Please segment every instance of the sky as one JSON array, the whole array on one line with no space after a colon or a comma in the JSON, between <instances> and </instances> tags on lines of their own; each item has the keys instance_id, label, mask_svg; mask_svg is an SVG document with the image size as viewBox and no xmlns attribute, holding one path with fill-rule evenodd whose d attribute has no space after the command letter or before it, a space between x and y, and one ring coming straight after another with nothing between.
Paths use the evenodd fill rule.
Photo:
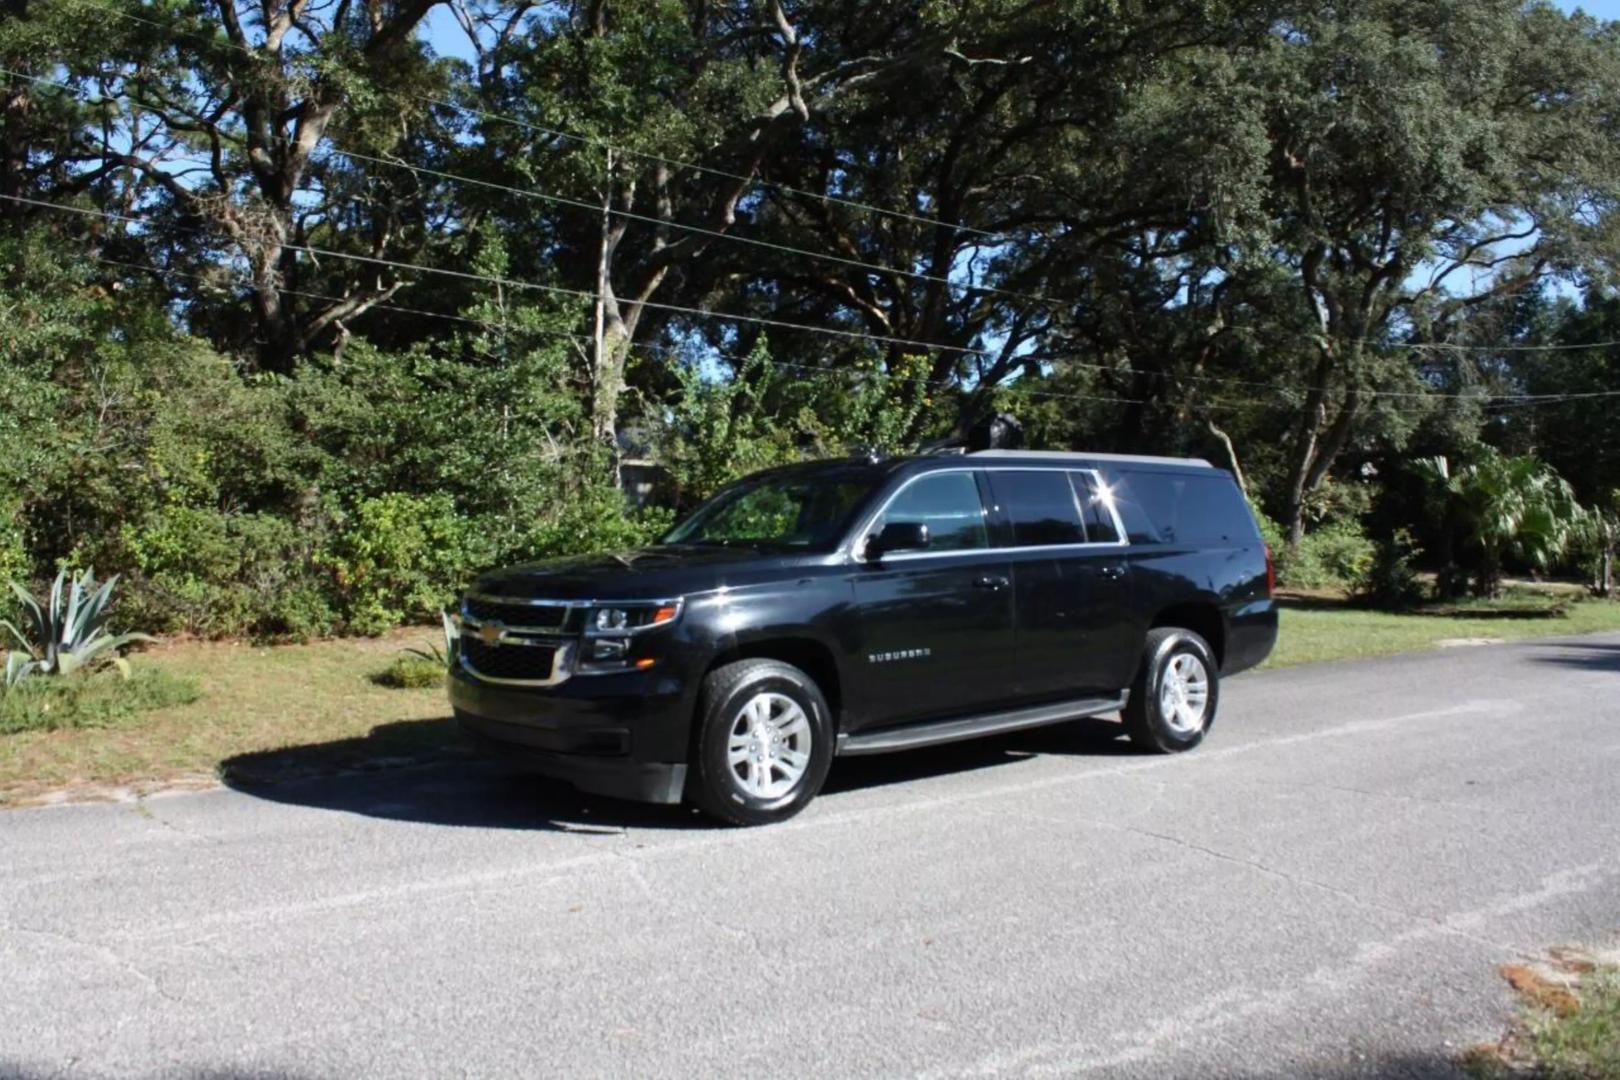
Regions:
<instances>
[{"instance_id":1,"label":"sky","mask_svg":"<svg viewBox=\"0 0 1620 1080\"><path fill-rule=\"evenodd\" d=\"M1591 15L1610 20L1620 19L1620 0L1584 0L1578 4L1568 0L1556 0L1559 6L1570 12L1578 7Z\"/></svg>"},{"instance_id":2,"label":"sky","mask_svg":"<svg viewBox=\"0 0 1620 1080\"><path fill-rule=\"evenodd\" d=\"M472 55L464 35L447 5L440 4L431 11L427 21L426 35L435 50L442 55L459 57L471 61ZM1583 10L1588 14L1607 20L1620 20L1620 0L1554 0L1557 5L1567 11Z\"/></svg>"}]
</instances>

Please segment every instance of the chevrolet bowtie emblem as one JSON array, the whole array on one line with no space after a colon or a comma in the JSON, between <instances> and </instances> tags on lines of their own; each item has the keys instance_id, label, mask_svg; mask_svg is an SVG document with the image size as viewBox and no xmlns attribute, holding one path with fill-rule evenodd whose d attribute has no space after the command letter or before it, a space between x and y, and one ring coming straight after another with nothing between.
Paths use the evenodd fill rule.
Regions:
<instances>
[{"instance_id":1,"label":"chevrolet bowtie emblem","mask_svg":"<svg viewBox=\"0 0 1620 1080\"><path fill-rule=\"evenodd\" d=\"M505 634L504 628L497 624L486 624L479 625L477 635L484 644L490 646L499 645Z\"/></svg>"}]
</instances>

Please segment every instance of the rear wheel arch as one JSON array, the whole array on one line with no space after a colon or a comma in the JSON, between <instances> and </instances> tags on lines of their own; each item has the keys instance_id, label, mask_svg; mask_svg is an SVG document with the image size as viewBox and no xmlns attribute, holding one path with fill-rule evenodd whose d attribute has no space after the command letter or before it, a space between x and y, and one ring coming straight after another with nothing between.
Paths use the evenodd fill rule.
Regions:
<instances>
[{"instance_id":1,"label":"rear wheel arch","mask_svg":"<svg viewBox=\"0 0 1620 1080\"><path fill-rule=\"evenodd\" d=\"M1157 613L1147 629L1178 628L1192 631L1200 636L1208 645L1218 666L1225 668L1227 637L1226 621L1218 605L1212 600L1207 599L1179 603L1165 608Z\"/></svg>"}]
</instances>

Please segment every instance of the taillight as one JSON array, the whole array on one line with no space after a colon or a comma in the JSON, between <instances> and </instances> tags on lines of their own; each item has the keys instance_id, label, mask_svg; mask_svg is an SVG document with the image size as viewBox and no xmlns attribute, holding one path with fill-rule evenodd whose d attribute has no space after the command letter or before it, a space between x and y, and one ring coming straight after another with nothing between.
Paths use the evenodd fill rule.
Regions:
<instances>
[{"instance_id":1,"label":"taillight","mask_svg":"<svg viewBox=\"0 0 1620 1080\"><path fill-rule=\"evenodd\" d=\"M1275 570L1272 552L1269 545L1264 545L1267 588L1268 597L1275 595Z\"/></svg>"}]
</instances>

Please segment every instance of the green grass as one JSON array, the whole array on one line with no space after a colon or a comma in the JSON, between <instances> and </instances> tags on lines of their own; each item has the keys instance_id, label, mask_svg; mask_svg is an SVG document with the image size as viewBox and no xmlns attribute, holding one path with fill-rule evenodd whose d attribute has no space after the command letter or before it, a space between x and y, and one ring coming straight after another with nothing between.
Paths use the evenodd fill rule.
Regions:
<instances>
[{"instance_id":1,"label":"green grass","mask_svg":"<svg viewBox=\"0 0 1620 1080\"><path fill-rule=\"evenodd\" d=\"M14 687L0 691L0 735L12 735L24 732L78 729L102 729L138 722L142 713L192 703L201 695L195 679L156 666L135 669L127 680L115 671L59 676L32 676Z\"/></svg>"},{"instance_id":2,"label":"green grass","mask_svg":"<svg viewBox=\"0 0 1620 1080\"><path fill-rule=\"evenodd\" d=\"M1542 1080L1620 1080L1620 967L1565 955L1537 968L1511 964L1501 971L1518 993L1522 1011L1507 1035L1497 1043L1475 1047L1462 1056L1461 1065L1476 1080L1507 1080L1518 1076Z\"/></svg>"},{"instance_id":3,"label":"green grass","mask_svg":"<svg viewBox=\"0 0 1620 1080\"><path fill-rule=\"evenodd\" d=\"M1620 1080L1620 970L1609 968L1593 972L1585 977L1577 994L1578 1004L1573 1012L1565 1013L1541 1009L1531 1022L1527 1046L1530 1056L1549 1076L1589 1078L1593 1080Z\"/></svg>"},{"instance_id":4,"label":"green grass","mask_svg":"<svg viewBox=\"0 0 1620 1080\"><path fill-rule=\"evenodd\" d=\"M1277 647L1265 667L1278 667L1356 657L1374 656L1435 648L1441 640L1467 638L1506 640L1620 630L1620 603L1609 601L1570 602L1563 617L1535 618L1503 617L1502 612L1535 605L1522 597L1511 597L1505 602L1466 602L1456 614L1391 613L1356 608L1316 599L1303 606L1284 607ZM1472 609L1479 614L1462 614Z\"/></svg>"},{"instance_id":5,"label":"green grass","mask_svg":"<svg viewBox=\"0 0 1620 1080\"><path fill-rule=\"evenodd\" d=\"M93 797L108 790L214 783L226 767L235 776L270 779L326 768L441 756L457 745L443 688L395 690L376 685L371 677L404 646L420 644L429 631L419 629L377 640L335 640L284 646L188 642L167 644L131 657L135 670L154 669L195 681L202 694L195 702L155 710L105 729L68 728L0 735L0 805L17 805L49 796Z\"/></svg>"}]
</instances>

